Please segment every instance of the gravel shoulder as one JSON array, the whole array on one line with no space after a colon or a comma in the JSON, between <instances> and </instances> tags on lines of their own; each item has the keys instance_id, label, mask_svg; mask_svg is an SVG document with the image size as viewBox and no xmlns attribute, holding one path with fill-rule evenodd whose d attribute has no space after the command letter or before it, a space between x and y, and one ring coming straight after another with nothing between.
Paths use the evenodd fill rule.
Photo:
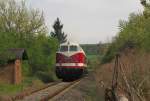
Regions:
<instances>
[{"instance_id":1,"label":"gravel shoulder","mask_svg":"<svg viewBox=\"0 0 150 101\"><path fill-rule=\"evenodd\" d=\"M99 101L97 90L97 88L94 74L92 73L91 73L86 77L78 84L70 90L67 91L67 92L56 99L52 101Z\"/></svg>"}]
</instances>

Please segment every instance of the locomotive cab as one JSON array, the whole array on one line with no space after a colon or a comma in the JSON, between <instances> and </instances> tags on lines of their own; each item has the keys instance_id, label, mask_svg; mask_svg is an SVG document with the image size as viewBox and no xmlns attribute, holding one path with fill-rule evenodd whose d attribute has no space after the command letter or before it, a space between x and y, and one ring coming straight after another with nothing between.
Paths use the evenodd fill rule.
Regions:
<instances>
[{"instance_id":1,"label":"locomotive cab","mask_svg":"<svg viewBox=\"0 0 150 101\"><path fill-rule=\"evenodd\" d=\"M59 49L57 53L56 54L56 76L59 78L65 79L68 78L73 78L78 77L82 75L86 67L86 57L84 52L81 47L77 44L71 43L63 43L65 44L61 44Z\"/></svg>"}]
</instances>

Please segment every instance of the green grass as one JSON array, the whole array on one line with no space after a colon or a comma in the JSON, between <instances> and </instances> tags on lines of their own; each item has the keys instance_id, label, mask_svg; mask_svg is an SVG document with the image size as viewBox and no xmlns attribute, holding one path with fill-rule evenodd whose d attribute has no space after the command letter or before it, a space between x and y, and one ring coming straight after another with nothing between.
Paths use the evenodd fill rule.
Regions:
<instances>
[{"instance_id":1,"label":"green grass","mask_svg":"<svg viewBox=\"0 0 150 101\"><path fill-rule=\"evenodd\" d=\"M15 93L19 92L23 90L23 85L21 84L22 85L18 85L4 84L0 84L0 95L8 95L17 94Z\"/></svg>"},{"instance_id":2,"label":"green grass","mask_svg":"<svg viewBox=\"0 0 150 101\"><path fill-rule=\"evenodd\" d=\"M87 55L87 59L91 60L95 59L94 60L98 58L98 55Z\"/></svg>"},{"instance_id":3,"label":"green grass","mask_svg":"<svg viewBox=\"0 0 150 101\"><path fill-rule=\"evenodd\" d=\"M38 85L37 86L42 82L39 83L40 80L34 77L28 77L24 78L24 79L22 83L17 85L9 84L0 83L0 95L14 95L22 91L26 88L34 84Z\"/></svg>"},{"instance_id":4,"label":"green grass","mask_svg":"<svg viewBox=\"0 0 150 101\"><path fill-rule=\"evenodd\" d=\"M100 61L100 56L98 55L87 55L88 63L88 70L91 71L89 70L94 70L97 66L98 63L99 65Z\"/></svg>"}]
</instances>

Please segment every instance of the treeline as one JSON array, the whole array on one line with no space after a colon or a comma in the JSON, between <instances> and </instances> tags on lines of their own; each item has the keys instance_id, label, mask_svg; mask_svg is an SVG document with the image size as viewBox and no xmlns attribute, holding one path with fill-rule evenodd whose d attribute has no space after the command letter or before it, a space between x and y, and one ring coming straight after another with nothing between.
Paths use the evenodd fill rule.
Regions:
<instances>
[{"instance_id":1,"label":"treeline","mask_svg":"<svg viewBox=\"0 0 150 101\"><path fill-rule=\"evenodd\" d=\"M140 51L150 52L150 20L150 4L148 3L144 0L142 0L141 3L144 7L144 11L141 13L134 13L130 14L128 21L120 20L119 25L119 31L118 35L114 38L112 42L109 46L108 50L102 60L103 62L103 63L111 61L117 53L122 51L127 48L135 48Z\"/></svg>"},{"instance_id":2,"label":"treeline","mask_svg":"<svg viewBox=\"0 0 150 101\"><path fill-rule=\"evenodd\" d=\"M98 44L80 44L87 56L88 55L97 55L99 53L100 49L100 45Z\"/></svg>"},{"instance_id":3,"label":"treeline","mask_svg":"<svg viewBox=\"0 0 150 101\"><path fill-rule=\"evenodd\" d=\"M3 54L7 49L12 48L22 48L26 49L28 56L28 62L24 62L27 64L23 64L24 68L23 69L26 75L33 76L37 77L46 82L50 81L52 76L51 73L54 66L55 60L55 54L59 44L59 40L57 40L57 38L52 37L49 33L46 25L45 24L43 13L36 9L27 8L25 2L17 2L14 0L7 0L9 1L0 2L0 64L4 64L5 61L3 61L6 54ZM60 29L55 29L58 30Z\"/></svg>"}]
</instances>

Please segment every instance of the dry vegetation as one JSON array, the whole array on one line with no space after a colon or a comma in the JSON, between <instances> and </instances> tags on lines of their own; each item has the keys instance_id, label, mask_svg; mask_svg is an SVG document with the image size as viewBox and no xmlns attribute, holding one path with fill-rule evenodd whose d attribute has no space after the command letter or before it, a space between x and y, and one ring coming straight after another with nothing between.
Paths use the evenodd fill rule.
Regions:
<instances>
[{"instance_id":1,"label":"dry vegetation","mask_svg":"<svg viewBox=\"0 0 150 101\"><path fill-rule=\"evenodd\" d=\"M131 92L133 96L135 101L149 101L150 99L150 66L150 54L147 53L137 52L134 50L127 50L123 52L120 58L121 63L126 75L128 83L129 83L131 90ZM112 76L113 74L114 61L110 62L112 63L108 63L101 66L101 69L100 67L98 71L97 69L97 79L99 86L99 90L100 88L101 92L104 92L106 86L107 87L111 87ZM119 72L119 92L128 94L127 93L129 90L126 85L121 75L121 72ZM104 96L104 94L101 95Z\"/></svg>"}]
</instances>

